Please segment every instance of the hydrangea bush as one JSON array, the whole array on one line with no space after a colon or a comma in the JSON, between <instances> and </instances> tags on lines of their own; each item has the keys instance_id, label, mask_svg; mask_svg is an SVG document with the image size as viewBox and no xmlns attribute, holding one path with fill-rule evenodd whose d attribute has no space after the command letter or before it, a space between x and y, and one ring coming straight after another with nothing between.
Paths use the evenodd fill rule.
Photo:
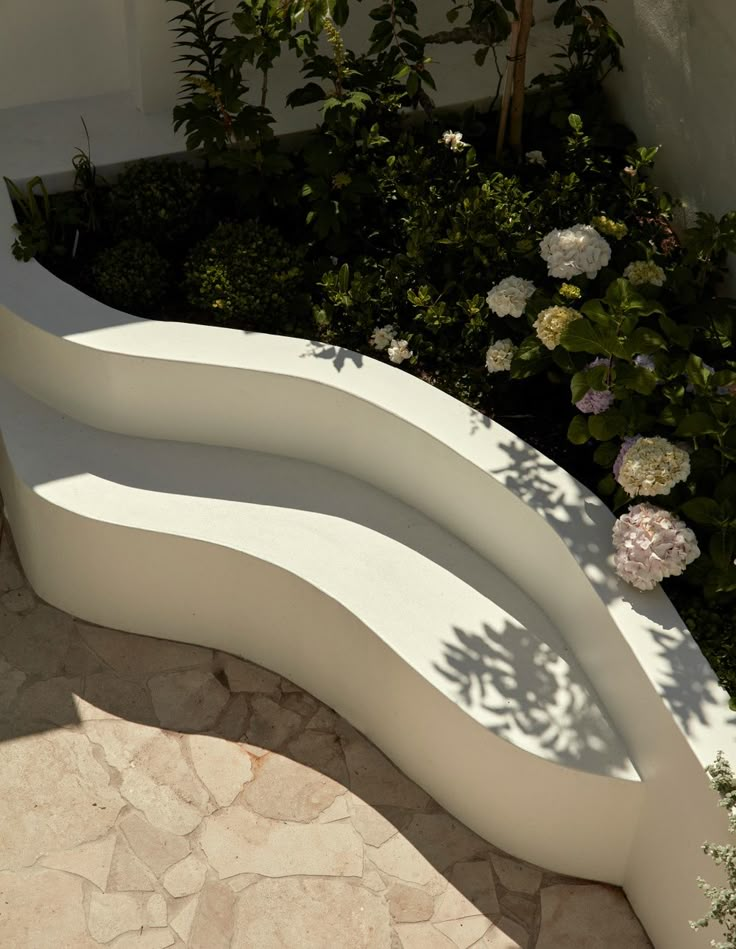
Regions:
<instances>
[{"instance_id":1,"label":"hydrangea bush","mask_svg":"<svg viewBox=\"0 0 736 949\"><path fill-rule=\"evenodd\" d=\"M567 377L570 390L569 440L590 447L604 471L598 486L619 516L612 544L613 562L622 579L640 589L652 589L664 579L683 575L711 596L731 597L736 591L736 363L733 353L735 303L716 295L726 251L736 248L731 216L718 221L703 215L694 228L675 231L673 204L647 180L657 149L635 147L617 154L599 147L577 115L570 115L568 131L556 148L545 142L544 164L528 159L512 173L486 170L468 133L469 148L455 157L454 178L440 183L439 170L446 157L420 141L412 161L400 155L380 179L384 196L401 205L400 234L392 256L360 259L355 289L384 294L379 310L392 317L391 333L408 341L413 370L480 405L503 377L513 383L547 374L558 382ZM331 293L328 273L321 316L330 324L345 303ZM383 329L377 319L365 328L374 348L380 354ZM598 167L601 183L574 170L582 165ZM477 375L485 369L487 389ZM460 393L459 368L466 388ZM535 175L535 188L524 177Z\"/></svg>"}]
</instances>

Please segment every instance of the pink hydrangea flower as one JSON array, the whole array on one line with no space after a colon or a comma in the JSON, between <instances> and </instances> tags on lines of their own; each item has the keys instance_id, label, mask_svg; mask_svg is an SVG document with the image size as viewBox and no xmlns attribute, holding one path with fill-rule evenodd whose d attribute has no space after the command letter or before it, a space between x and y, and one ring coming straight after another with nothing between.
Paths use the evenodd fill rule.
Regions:
<instances>
[{"instance_id":1,"label":"pink hydrangea flower","mask_svg":"<svg viewBox=\"0 0 736 949\"><path fill-rule=\"evenodd\" d=\"M682 521L669 512L646 503L635 506L617 520L613 530L613 541L615 548L614 563L617 574L626 582L641 590L651 590L665 578L680 575L700 554L696 537L692 530Z\"/></svg>"}]
</instances>

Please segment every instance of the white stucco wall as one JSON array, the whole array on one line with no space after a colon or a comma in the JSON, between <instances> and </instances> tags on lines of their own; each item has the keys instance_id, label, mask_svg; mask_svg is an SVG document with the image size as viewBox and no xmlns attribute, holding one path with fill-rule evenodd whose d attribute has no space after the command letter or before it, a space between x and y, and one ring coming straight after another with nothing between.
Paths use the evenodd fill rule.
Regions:
<instances>
[{"instance_id":1,"label":"white stucco wall","mask_svg":"<svg viewBox=\"0 0 736 949\"><path fill-rule=\"evenodd\" d=\"M702 210L719 215L736 207L733 164L736 151L736 112L732 102L736 73L736 6L729 0L612 0L607 5L608 16L624 37L624 73L611 78L610 88L621 116L636 133L642 143L662 145L656 168L656 180L664 187L683 199L689 211ZM732 278L731 293L736 289L736 281Z\"/></svg>"},{"instance_id":2,"label":"white stucco wall","mask_svg":"<svg viewBox=\"0 0 736 949\"><path fill-rule=\"evenodd\" d=\"M37 103L98 95L128 89L129 76L123 0L65 0L55 3L44 0L4 0L1 7L3 22L0 39L0 109Z\"/></svg>"},{"instance_id":3,"label":"white stucco wall","mask_svg":"<svg viewBox=\"0 0 736 949\"><path fill-rule=\"evenodd\" d=\"M175 104L178 87L175 61L177 54L168 22L181 8L164 0L67 0L53 5L46 0L4 0L2 7L4 22L13 24L0 34L0 73L5 81L0 84L0 109L91 97L120 92L128 93L141 111L148 113L168 110ZM437 75L442 78L443 102L458 102L486 96L495 88L496 79L490 63L482 71L473 65L471 50L450 45L431 49ZM300 62L287 50L271 81L271 108L279 109L286 93L300 84ZM349 46L357 50L364 48L372 22L368 16L372 5L355 1L344 33ZM420 28L427 33L447 28L446 12L450 7L450 0L421 0ZM549 51L549 36L539 28L532 40L530 52L530 76L542 69ZM235 0L218 0L217 6L223 13L230 14L236 6ZM538 23L551 19L552 8L541 7L537 14ZM468 69L474 78L468 86Z\"/></svg>"}]
</instances>

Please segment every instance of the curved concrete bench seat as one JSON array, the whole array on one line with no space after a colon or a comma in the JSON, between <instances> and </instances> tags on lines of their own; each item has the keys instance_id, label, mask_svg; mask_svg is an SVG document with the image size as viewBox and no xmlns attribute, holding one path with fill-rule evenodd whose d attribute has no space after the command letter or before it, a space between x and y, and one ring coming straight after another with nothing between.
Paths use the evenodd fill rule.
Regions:
<instances>
[{"instance_id":1,"label":"curved concrete bench seat","mask_svg":"<svg viewBox=\"0 0 736 949\"><path fill-rule=\"evenodd\" d=\"M575 872L610 877L628 844L612 827L630 826L641 788L625 748L565 641L537 605L490 563L423 514L361 480L314 464L257 452L122 436L96 430L65 417L0 381L0 412L5 450L15 478L9 493L30 519L28 528L43 544L42 565L32 558L32 578L40 594L93 620L140 628L146 620L136 605L160 600L161 623L153 631L232 650L293 678L364 730L457 814L492 840L518 836L503 829L518 820L519 775L526 774L530 809L541 786L561 802L537 815L529 853ZM595 815L602 800L610 820L601 823Z\"/></svg>"},{"instance_id":2,"label":"curved concrete bench seat","mask_svg":"<svg viewBox=\"0 0 736 949\"><path fill-rule=\"evenodd\" d=\"M708 933L691 933L686 922L704 912L695 877L716 875L699 845L725 836L726 822L702 770L719 749L734 752L733 714L702 655L662 591L641 594L619 582L610 565L612 514L572 478L501 426L397 368L342 350L294 339L138 319L93 302L34 263L21 265L0 246L0 422L4 444L0 483L26 574L41 596L81 618L131 631L219 647L274 668L333 705L461 820L502 848L553 869L621 884L657 947L669 949L707 946ZM8 199L0 194L0 225L13 219Z\"/></svg>"}]
</instances>

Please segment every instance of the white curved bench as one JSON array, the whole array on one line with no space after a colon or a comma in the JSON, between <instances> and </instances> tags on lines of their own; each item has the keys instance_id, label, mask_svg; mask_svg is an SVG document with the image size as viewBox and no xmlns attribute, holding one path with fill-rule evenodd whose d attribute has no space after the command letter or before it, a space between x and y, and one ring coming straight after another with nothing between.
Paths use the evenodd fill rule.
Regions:
<instances>
[{"instance_id":1,"label":"white curved bench","mask_svg":"<svg viewBox=\"0 0 736 949\"><path fill-rule=\"evenodd\" d=\"M717 749L733 747L732 717L707 665L663 593L643 595L621 585L610 569L611 514L573 479L500 426L397 369L357 355L297 340L136 319L106 308L59 282L35 263L20 266L0 247L0 367L5 379L0 400L4 449L0 479L24 566L38 592L53 603L90 620L139 632L213 645L247 656L294 679L333 705L460 818L499 846L552 868L622 884L656 945L666 949L707 944L686 925L704 909L694 876L714 874L698 848L704 837L723 837L725 822L702 771ZM518 628L529 643L525 660L504 670L529 673L532 655L559 656L551 676L582 699L566 709L573 734L586 734L576 761L535 729L535 708L517 707L514 717L457 702L458 666L499 662L499 651L520 643ZM496 687L518 699L517 683L497 676ZM253 449L279 457L254 459Z\"/></svg>"}]
</instances>

